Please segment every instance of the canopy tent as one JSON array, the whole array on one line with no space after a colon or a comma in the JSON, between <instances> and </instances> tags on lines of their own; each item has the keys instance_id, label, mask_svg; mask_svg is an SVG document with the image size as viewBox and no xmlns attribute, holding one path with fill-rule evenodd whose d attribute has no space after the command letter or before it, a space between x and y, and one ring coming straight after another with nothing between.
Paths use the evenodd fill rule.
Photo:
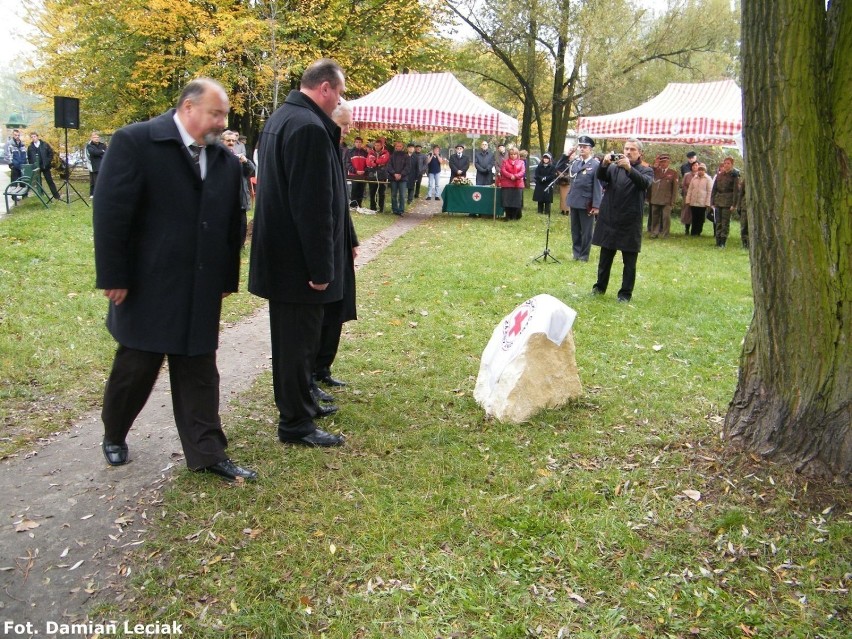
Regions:
<instances>
[{"instance_id":1,"label":"canopy tent","mask_svg":"<svg viewBox=\"0 0 852 639\"><path fill-rule=\"evenodd\" d=\"M474 94L458 81L452 73L410 73L398 75L368 95L350 102L353 110L353 126L359 128L383 128L428 131L458 131L483 135L518 134L518 120L499 111Z\"/></svg>"},{"instance_id":2,"label":"canopy tent","mask_svg":"<svg viewBox=\"0 0 852 639\"><path fill-rule=\"evenodd\" d=\"M592 137L621 139L632 137L645 141L681 144L699 144L729 146L740 146L742 131L742 92L733 80L693 84L683 83L671 83L658 95L645 103L630 110L615 114L591 117L579 117L577 130Z\"/></svg>"}]
</instances>

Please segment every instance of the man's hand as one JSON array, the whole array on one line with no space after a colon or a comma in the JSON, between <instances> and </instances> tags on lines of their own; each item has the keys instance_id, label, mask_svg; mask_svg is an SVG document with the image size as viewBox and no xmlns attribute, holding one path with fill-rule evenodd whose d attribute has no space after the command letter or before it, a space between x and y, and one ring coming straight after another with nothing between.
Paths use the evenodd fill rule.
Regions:
<instances>
[{"instance_id":1,"label":"man's hand","mask_svg":"<svg viewBox=\"0 0 852 639\"><path fill-rule=\"evenodd\" d=\"M589 210L588 215L593 217L598 215L599 209L594 207Z\"/></svg>"},{"instance_id":2,"label":"man's hand","mask_svg":"<svg viewBox=\"0 0 852 639\"><path fill-rule=\"evenodd\" d=\"M630 160L625 156L616 161L616 165L621 168L629 172L631 168Z\"/></svg>"},{"instance_id":3,"label":"man's hand","mask_svg":"<svg viewBox=\"0 0 852 639\"><path fill-rule=\"evenodd\" d=\"M107 298L117 306L121 304L125 299L128 293L128 289L105 289L104 294Z\"/></svg>"},{"instance_id":4,"label":"man's hand","mask_svg":"<svg viewBox=\"0 0 852 639\"><path fill-rule=\"evenodd\" d=\"M330 283L326 283L316 284L311 281L309 281L309 286L313 289L318 291L322 291L326 290L329 284Z\"/></svg>"}]
</instances>

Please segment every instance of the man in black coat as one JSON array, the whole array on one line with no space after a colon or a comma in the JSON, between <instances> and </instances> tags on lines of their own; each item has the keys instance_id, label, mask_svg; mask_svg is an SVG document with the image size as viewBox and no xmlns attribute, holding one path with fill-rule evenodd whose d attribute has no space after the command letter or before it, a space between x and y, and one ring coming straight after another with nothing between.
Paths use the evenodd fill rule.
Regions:
<instances>
[{"instance_id":1,"label":"man in black coat","mask_svg":"<svg viewBox=\"0 0 852 639\"><path fill-rule=\"evenodd\" d=\"M463 144L459 144L455 146L456 151L455 154L451 155L449 159L450 179L459 178L465 178L470 164L470 160L464 153L465 148Z\"/></svg>"},{"instance_id":2,"label":"man in black coat","mask_svg":"<svg viewBox=\"0 0 852 639\"><path fill-rule=\"evenodd\" d=\"M100 141L100 134L96 131L92 132L90 140L85 147L87 167L88 167L90 176L90 199L93 198L95 187L104 155L107 149L107 145Z\"/></svg>"},{"instance_id":3,"label":"man in black coat","mask_svg":"<svg viewBox=\"0 0 852 639\"><path fill-rule=\"evenodd\" d=\"M46 141L40 140L38 132L30 132L31 142L27 149L27 155L28 163L35 165L41 170L41 175L47 184L54 199L61 200L62 196L58 191L51 174L52 164L54 152L51 146Z\"/></svg>"},{"instance_id":4,"label":"man in black coat","mask_svg":"<svg viewBox=\"0 0 852 639\"><path fill-rule=\"evenodd\" d=\"M597 176L605 190L601 203L595 228L592 243L601 247L597 281L592 290L593 294L602 295L607 289L612 265L616 251L621 251L624 265L622 283L618 296L618 302L630 302L634 288L638 255L641 247L643 215L646 192L653 181L654 169L641 163L642 143L635 139L629 139L624 143L623 154L613 159L613 154L605 155L597 171Z\"/></svg>"},{"instance_id":5,"label":"man in black coat","mask_svg":"<svg viewBox=\"0 0 852 639\"><path fill-rule=\"evenodd\" d=\"M105 391L102 417L106 428L102 448L108 464L117 466L128 462L127 434L153 388L164 358L168 356L174 416L189 469L212 472L227 479L254 480L257 473L234 464L225 453L227 443L219 417L219 377L216 358L222 297L238 290L240 243L240 172L238 159L217 142L229 110L229 101L223 87L210 79L196 79L185 87L175 109L149 121L130 125L116 132L101 168L94 203L96 284L110 301L106 325L119 345Z\"/></svg>"},{"instance_id":6,"label":"man in black coat","mask_svg":"<svg viewBox=\"0 0 852 639\"><path fill-rule=\"evenodd\" d=\"M302 76L299 90L291 91L282 106L269 118L260 137L258 168L259 175L250 263L249 291L269 300L274 396L279 413L278 436L282 442L313 446L340 446L344 439L317 428L315 419L335 412L337 407L320 407L311 393L312 373L320 343L325 307L344 298L352 241L348 236L351 227L346 223L347 203L345 176L339 152L340 129L330 117L345 91L345 77L339 65L330 59L320 59L309 66Z\"/></svg>"}]
</instances>

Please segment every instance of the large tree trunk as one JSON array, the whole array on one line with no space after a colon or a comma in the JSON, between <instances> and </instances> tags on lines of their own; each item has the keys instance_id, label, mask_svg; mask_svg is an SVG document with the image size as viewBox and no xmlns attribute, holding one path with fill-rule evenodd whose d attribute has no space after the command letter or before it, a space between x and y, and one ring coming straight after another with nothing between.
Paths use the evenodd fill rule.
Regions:
<instances>
[{"instance_id":1,"label":"large tree trunk","mask_svg":"<svg viewBox=\"0 0 852 639\"><path fill-rule=\"evenodd\" d=\"M793 464L800 472L852 482L852 248L852 178L849 154L852 147L852 12L849 2L833 2L827 13L823 0L748 0L744 2L742 35L745 142L748 165L748 208L755 310L742 352L738 385L723 426L725 437L765 457Z\"/></svg>"}]
</instances>

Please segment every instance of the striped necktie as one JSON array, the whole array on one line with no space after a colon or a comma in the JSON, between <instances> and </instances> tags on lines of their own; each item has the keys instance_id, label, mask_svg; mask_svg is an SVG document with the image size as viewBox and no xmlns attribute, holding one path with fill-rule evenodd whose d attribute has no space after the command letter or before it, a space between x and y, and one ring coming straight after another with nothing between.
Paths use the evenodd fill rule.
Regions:
<instances>
[{"instance_id":1,"label":"striped necktie","mask_svg":"<svg viewBox=\"0 0 852 639\"><path fill-rule=\"evenodd\" d=\"M202 147L198 145L194 144L190 144L188 147L193 160L196 167L197 174L201 177L200 157Z\"/></svg>"}]
</instances>

